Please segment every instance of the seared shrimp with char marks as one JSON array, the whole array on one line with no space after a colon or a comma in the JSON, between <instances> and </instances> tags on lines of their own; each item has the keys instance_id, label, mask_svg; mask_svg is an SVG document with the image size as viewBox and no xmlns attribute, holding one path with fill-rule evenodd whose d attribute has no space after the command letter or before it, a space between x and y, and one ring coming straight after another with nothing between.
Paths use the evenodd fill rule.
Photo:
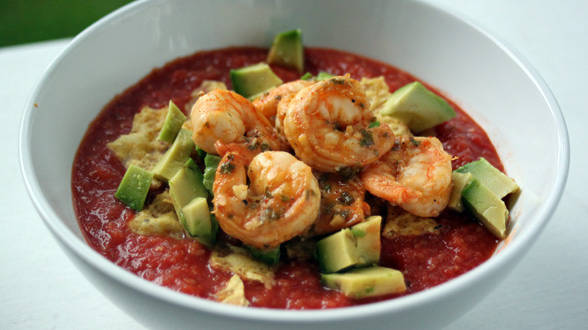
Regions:
<instances>
[{"instance_id":1,"label":"seared shrimp with char marks","mask_svg":"<svg viewBox=\"0 0 588 330\"><path fill-rule=\"evenodd\" d=\"M379 161L367 166L361 173L361 179L368 191L374 195L384 199L415 215L422 217L434 217L439 215L448 204L452 186L451 181L452 173L451 156L444 150L440 141L434 137L403 137L398 139L392 150L382 157Z\"/></svg>"},{"instance_id":2,"label":"seared shrimp with char marks","mask_svg":"<svg viewBox=\"0 0 588 330\"><path fill-rule=\"evenodd\" d=\"M225 233L247 244L261 249L274 247L306 231L313 223L318 215L321 196L317 181L312 173L311 168L288 153L277 151L264 152L256 155L248 165L248 157L236 152L229 151L223 157L218 167L213 187L214 197L214 213L219 224ZM246 185L248 175L250 184Z\"/></svg>"},{"instance_id":3,"label":"seared shrimp with char marks","mask_svg":"<svg viewBox=\"0 0 588 330\"><path fill-rule=\"evenodd\" d=\"M215 143L219 141L225 144L235 142L245 141L245 139L256 139L259 145L267 146L266 149L277 150L287 149L289 147L277 135L268 119L258 112L249 100L232 91L217 89L200 97L192 107L191 114L193 137L195 144L208 153L217 153L215 149Z\"/></svg>"},{"instance_id":4,"label":"seared shrimp with char marks","mask_svg":"<svg viewBox=\"0 0 588 330\"><path fill-rule=\"evenodd\" d=\"M375 124L375 117L369 109L368 101L358 81L347 76L334 77L314 84L299 91L288 104L283 123L285 136L299 158L312 167L323 172L335 172L344 167L361 167L376 161L392 147L394 141L392 132L386 124Z\"/></svg>"}]
</instances>

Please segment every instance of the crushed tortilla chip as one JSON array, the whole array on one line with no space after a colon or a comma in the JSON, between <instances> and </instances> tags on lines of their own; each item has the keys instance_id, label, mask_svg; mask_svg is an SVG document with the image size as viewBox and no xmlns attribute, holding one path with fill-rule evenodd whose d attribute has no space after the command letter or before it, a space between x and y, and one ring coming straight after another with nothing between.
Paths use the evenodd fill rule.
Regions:
<instances>
[{"instance_id":1,"label":"crushed tortilla chip","mask_svg":"<svg viewBox=\"0 0 588 330\"><path fill-rule=\"evenodd\" d=\"M157 137L165 119L167 112L167 108L155 109L149 107L145 107L134 117L132 128L129 134L122 135L114 141L107 144L108 148L112 150L121 161L126 168L132 165L140 167L148 171L150 171L163 155L169 144L158 140Z\"/></svg>"},{"instance_id":2,"label":"crushed tortilla chip","mask_svg":"<svg viewBox=\"0 0 588 330\"><path fill-rule=\"evenodd\" d=\"M238 275L233 275L226 284L225 287L218 291L216 294L217 301L224 303L231 304L239 306L245 306L245 307L249 305L249 301L246 299L244 291L244 283Z\"/></svg>"},{"instance_id":3,"label":"crushed tortilla chip","mask_svg":"<svg viewBox=\"0 0 588 330\"><path fill-rule=\"evenodd\" d=\"M219 269L237 274L242 278L263 283L266 288L272 288L274 281L274 269L266 264L252 258L245 249L230 245L227 247L229 248L216 246L212 253L209 260L209 264L212 268Z\"/></svg>"},{"instance_id":4,"label":"crushed tortilla chip","mask_svg":"<svg viewBox=\"0 0 588 330\"><path fill-rule=\"evenodd\" d=\"M157 195L147 208L137 213L133 219L128 224L130 229L134 232L141 235L165 235L178 238L182 238L184 234L183 226L179 222L176 214L174 210L173 203L168 191L166 191Z\"/></svg>"},{"instance_id":5,"label":"crushed tortilla chip","mask_svg":"<svg viewBox=\"0 0 588 330\"><path fill-rule=\"evenodd\" d=\"M389 207L388 214L382 234L386 238L391 239L400 236L418 236L428 234L438 234L440 226L434 219L421 217L409 213L397 207Z\"/></svg>"}]
</instances>

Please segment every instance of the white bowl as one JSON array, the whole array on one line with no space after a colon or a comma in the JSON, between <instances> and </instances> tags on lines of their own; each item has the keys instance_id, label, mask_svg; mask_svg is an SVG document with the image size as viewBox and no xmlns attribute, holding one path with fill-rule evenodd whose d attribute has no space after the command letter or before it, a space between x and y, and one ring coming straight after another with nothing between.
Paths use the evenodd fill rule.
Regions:
<instances>
[{"instance_id":1,"label":"white bowl","mask_svg":"<svg viewBox=\"0 0 588 330\"><path fill-rule=\"evenodd\" d=\"M504 278L529 248L547 222L560 198L568 172L569 148L565 124L555 99L539 76L509 48L464 19L423 3L411 1L352 1L210 0L150 1L134 3L108 16L81 33L51 65L29 101L22 123L20 138L21 167L29 194L40 215L68 255L96 287L139 321L151 327L172 328L213 328L290 329L313 328L332 329L438 327L448 323L469 309ZM296 27L302 28L306 45L337 48L384 61L409 72L438 88L462 106L486 131L494 143L510 176L516 179L524 191L512 212L513 229L508 243L486 262L469 272L437 287L401 298L362 306L321 311L291 311L233 307L175 292L141 279L106 260L85 243L73 212L70 181L72 162L79 143L89 123L112 97L140 79L152 69L180 56L200 50L236 45L268 45L274 33Z\"/></svg>"}]
</instances>

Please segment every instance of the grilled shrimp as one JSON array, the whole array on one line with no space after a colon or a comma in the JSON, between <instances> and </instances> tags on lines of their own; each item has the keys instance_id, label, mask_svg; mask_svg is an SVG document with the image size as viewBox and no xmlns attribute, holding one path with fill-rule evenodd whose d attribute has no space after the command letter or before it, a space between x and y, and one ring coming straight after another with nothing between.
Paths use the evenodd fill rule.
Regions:
<instances>
[{"instance_id":1,"label":"grilled shrimp","mask_svg":"<svg viewBox=\"0 0 588 330\"><path fill-rule=\"evenodd\" d=\"M289 82L272 89L253 101L253 104L259 112L261 112L268 120L273 121L273 117L275 116L277 111L278 105L284 97L290 95L294 95L303 88L312 85L315 81L301 80L297 80L295 81Z\"/></svg>"},{"instance_id":2,"label":"grilled shrimp","mask_svg":"<svg viewBox=\"0 0 588 330\"><path fill-rule=\"evenodd\" d=\"M217 170L213 187L214 197L214 213L223 231L247 244L261 249L274 247L306 231L313 223L318 215L321 195L316 178L312 174L311 168L287 152L271 151L260 153L248 164L248 157L236 152L228 151L223 157ZM249 179L249 187L247 183L247 175Z\"/></svg>"},{"instance_id":3,"label":"grilled shrimp","mask_svg":"<svg viewBox=\"0 0 588 330\"><path fill-rule=\"evenodd\" d=\"M394 147L378 161L367 166L361 173L361 180L369 192L394 204L415 215L422 217L431 217L438 216L448 203L452 186L451 181L452 168L451 163L452 157L444 150L440 141L434 137L403 137L398 139Z\"/></svg>"},{"instance_id":4,"label":"grilled shrimp","mask_svg":"<svg viewBox=\"0 0 588 330\"><path fill-rule=\"evenodd\" d=\"M376 161L392 147L394 141L392 132L386 123L376 124L374 115L369 109L368 101L358 82L347 75L331 78L314 84L299 91L289 103L283 123L285 136L299 158L317 170L325 172L335 172L344 167L361 167Z\"/></svg>"},{"instance_id":5,"label":"grilled shrimp","mask_svg":"<svg viewBox=\"0 0 588 330\"><path fill-rule=\"evenodd\" d=\"M277 150L287 149L287 145L277 135L268 119L258 112L249 100L232 91L217 89L200 97L192 107L191 114L193 137L195 144L208 153L216 153L215 144L218 140L223 143L246 142L245 140L256 139L259 145L266 145L266 149Z\"/></svg>"},{"instance_id":6,"label":"grilled shrimp","mask_svg":"<svg viewBox=\"0 0 588 330\"><path fill-rule=\"evenodd\" d=\"M319 216L313 225L311 233L320 235L334 232L340 229L345 228L364 221L366 214L369 215L370 206L364 201L365 189L358 176L347 177L339 173L323 173L317 175L321 194L321 199Z\"/></svg>"}]
</instances>

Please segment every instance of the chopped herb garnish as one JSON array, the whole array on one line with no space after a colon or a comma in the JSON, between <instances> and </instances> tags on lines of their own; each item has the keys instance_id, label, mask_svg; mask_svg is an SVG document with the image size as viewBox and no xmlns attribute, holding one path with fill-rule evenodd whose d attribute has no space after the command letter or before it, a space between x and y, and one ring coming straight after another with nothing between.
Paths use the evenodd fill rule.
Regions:
<instances>
[{"instance_id":1,"label":"chopped herb garnish","mask_svg":"<svg viewBox=\"0 0 588 330\"><path fill-rule=\"evenodd\" d=\"M280 213L275 210L272 208L268 208L266 209L265 210L265 218L270 221L279 219L281 217Z\"/></svg>"},{"instance_id":2,"label":"chopped herb garnish","mask_svg":"<svg viewBox=\"0 0 588 330\"><path fill-rule=\"evenodd\" d=\"M376 121L371 122L368 127L369 128L373 128L378 127L380 126L380 122L376 120Z\"/></svg>"},{"instance_id":3,"label":"chopped herb garnish","mask_svg":"<svg viewBox=\"0 0 588 330\"><path fill-rule=\"evenodd\" d=\"M264 142L265 143L261 143L260 147L261 151L266 151L270 149L268 148L270 148L268 144Z\"/></svg>"},{"instance_id":4,"label":"chopped herb garnish","mask_svg":"<svg viewBox=\"0 0 588 330\"><path fill-rule=\"evenodd\" d=\"M362 136L361 140L360 141L360 146L365 147L373 146L374 142L373 138L372 133L364 129L362 129L361 128L360 133Z\"/></svg>"},{"instance_id":5,"label":"chopped herb garnish","mask_svg":"<svg viewBox=\"0 0 588 330\"><path fill-rule=\"evenodd\" d=\"M221 174L228 174L230 173L234 170L235 166L229 161L228 161L221 165L220 170Z\"/></svg>"},{"instance_id":6,"label":"chopped herb garnish","mask_svg":"<svg viewBox=\"0 0 588 330\"><path fill-rule=\"evenodd\" d=\"M269 199L270 198L274 197L273 196L271 192L270 192L268 188L267 187L264 193L264 196Z\"/></svg>"},{"instance_id":7,"label":"chopped herb garnish","mask_svg":"<svg viewBox=\"0 0 588 330\"><path fill-rule=\"evenodd\" d=\"M284 202L286 202L290 201L290 197L289 197L285 195L280 195L280 199Z\"/></svg>"},{"instance_id":8,"label":"chopped herb garnish","mask_svg":"<svg viewBox=\"0 0 588 330\"><path fill-rule=\"evenodd\" d=\"M345 80L343 79L338 78L334 78L329 80L334 84L338 84L341 85L345 84Z\"/></svg>"},{"instance_id":9,"label":"chopped herb garnish","mask_svg":"<svg viewBox=\"0 0 588 330\"><path fill-rule=\"evenodd\" d=\"M302 80L308 80L312 79L313 76L312 75L310 72L307 72L299 78Z\"/></svg>"},{"instance_id":10,"label":"chopped herb garnish","mask_svg":"<svg viewBox=\"0 0 588 330\"><path fill-rule=\"evenodd\" d=\"M343 210L339 212L339 215L345 219L346 221L348 218L351 214L352 213L348 210Z\"/></svg>"},{"instance_id":11,"label":"chopped herb garnish","mask_svg":"<svg viewBox=\"0 0 588 330\"><path fill-rule=\"evenodd\" d=\"M353 196L347 192L345 191L343 191L340 196L337 197L337 201L342 204L347 206L353 204L353 203L355 200Z\"/></svg>"},{"instance_id":12,"label":"chopped herb garnish","mask_svg":"<svg viewBox=\"0 0 588 330\"><path fill-rule=\"evenodd\" d=\"M420 145L420 141L415 140L411 135L410 140L410 142L416 147L418 147Z\"/></svg>"},{"instance_id":13,"label":"chopped herb garnish","mask_svg":"<svg viewBox=\"0 0 588 330\"><path fill-rule=\"evenodd\" d=\"M328 193L331 192L332 187L331 186L329 183L325 183L322 188L323 188L324 191Z\"/></svg>"},{"instance_id":14,"label":"chopped herb garnish","mask_svg":"<svg viewBox=\"0 0 588 330\"><path fill-rule=\"evenodd\" d=\"M360 169L361 168L347 167L343 167L345 168L341 168L338 172L341 177L341 178L343 181L347 181L351 179L359 173Z\"/></svg>"}]
</instances>

